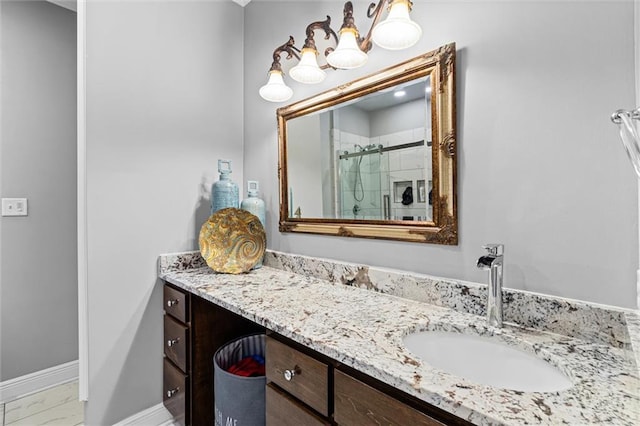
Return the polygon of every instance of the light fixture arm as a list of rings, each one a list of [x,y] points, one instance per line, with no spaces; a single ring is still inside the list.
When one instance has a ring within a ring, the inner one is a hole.
[[[343,14],[344,17],[342,26],[340,30],[347,28],[353,29],[357,31],[357,27],[356,27],[354,18],[353,17],[353,5],[351,1],[347,1],[344,5]],[[375,5],[373,3],[370,7]]]
[[[300,50],[294,46],[295,42],[293,36],[290,36],[288,41],[284,44],[276,48],[273,53],[273,61],[271,66],[270,71],[278,71],[282,72],[281,63],[281,54],[286,52],[287,54],[285,59],[289,60],[293,57],[296,57],[296,59],[300,60],[300,55],[299,57]]]
[[[317,50],[315,43],[314,36],[315,35],[314,31],[320,29],[325,30],[325,35],[324,39],[328,40],[332,35],[337,43],[337,37],[336,33],[332,30],[330,26],[331,22],[331,18],[327,14],[327,19],[323,21],[317,21],[312,23],[307,26],[306,31],[306,36],[305,43],[303,48],[312,48]]]
[[[317,49],[314,38],[315,32],[313,31],[321,29],[325,32],[324,40],[329,40],[332,36],[337,46],[338,40],[337,35],[330,26],[331,22],[331,18],[327,14],[327,19],[323,21],[317,21],[312,23],[307,26],[306,31],[306,38],[302,49],[309,48],[317,51]],[[333,47],[329,47],[324,51],[325,58],[333,49]],[[328,64],[323,64],[319,69],[333,68]]]
[[[380,20],[384,9],[386,4],[394,0],[381,0],[377,3],[371,3],[368,8],[367,13],[367,17],[373,20],[369,29],[369,30],[365,36],[358,39],[360,49],[366,53],[370,51],[372,47],[372,43],[371,38],[373,29]]]

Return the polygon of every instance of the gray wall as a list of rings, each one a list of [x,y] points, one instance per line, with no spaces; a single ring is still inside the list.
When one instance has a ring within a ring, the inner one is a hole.
[[[423,98],[398,105],[370,112],[370,136],[373,137],[424,127],[429,128],[431,123],[427,121],[427,111]],[[430,102],[426,105],[430,105]]]
[[[159,253],[196,249],[199,230],[209,214],[208,188],[202,189],[217,178],[217,158],[231,159],[235,168],[232,177],[238,184],[242,182],[243,125],[242,94],[243,56],[243,9],[230,2],[128,2],[87,2],[87,130],[89,373],[89,400],[86,406],[85,423],[91,425],[112,424],[162,401],[162,286],[157,278],[156,263]]]
[[[0,10],[2,89],[1,93],[0,192],[2,197],[27,197],[29,204],[28,217],[0,217],[0,382],[78,359],[76,213],[76,16],[73,12],[43,1],[3,1]]]
[[[289,34],[302,41],[305,25],[328,14],[339,22],[343,3],[299,4],[251,2],[245,9],[245,116],[252,119],[245,127],[245,165],[261,182],[269,213],[268,245],[272,249],[403,269],[478,282],[486,281],[485,273],[474,268],[483,243],[500,242],[506,244],[506,286],[560,296],[629,307],[635,306],[635,272],[638,266],[638,204],[637,181],[609,117],[614,109],[634,107],[633,1],[612,2],[416,2],[412,16],[424,28],[421,42],[406,51],[390,52],[374,47],[366,67],[348,71],[331,71],[321,86],[304,86],[287,80],[295,92],[293,102],[454,41],[457,45],[458,170],[460,243],[454,247],[279,233],[277,226],[278,202],[276,105],[263,101],[256,92],[265,83],[273,49],[286,41]],[[366,29],[365,3],[355,3],[356,23]]]
[[[368,113],[354,106],[348,105],[334,110],[333,113],[333,127],[338,129],[341,131],[350,133],[366,137],[370,137],[370,117]]]
[[[289,202],[293,209],[294,214],[299,207],[302,217],[322,217],[323,212],[322,183],[323,178],[321,153],[326,150],[322,143],[322,133],[320,115],[316,114],[291,121],[287,126],[287,134],[291,141],[298,141],[288,145],[287,153],[289,166],[288,170],[290,195],[293,194]]]

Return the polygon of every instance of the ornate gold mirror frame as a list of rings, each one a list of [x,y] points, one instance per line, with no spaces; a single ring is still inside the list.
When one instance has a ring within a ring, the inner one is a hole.
[[[458,240],[457,231],[456,135],[455,42],[415,58],[285,107],[279,108],[277,112],[279,139],[280,225],[280,231],[417,242],[452,245],[457,245]],[[314,113],[403,83],[428,76],[431,80],[432,180],[433,219],[428,221],[380,220],[366,220],[290,217],[288,171],[287,164],[287,122],[292,119]]]

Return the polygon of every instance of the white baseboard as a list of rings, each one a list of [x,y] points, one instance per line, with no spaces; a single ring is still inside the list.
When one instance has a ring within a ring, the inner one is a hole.
[[[64,383],[78,379],[78,361],[76,360],[46,369],[5,381],[0,383],[0,403],[5,403],[36,392]]]
[[[160,403],[125,419],[112,426],[169,426],[173,424],[173,418],[172,416],[162,403]]]

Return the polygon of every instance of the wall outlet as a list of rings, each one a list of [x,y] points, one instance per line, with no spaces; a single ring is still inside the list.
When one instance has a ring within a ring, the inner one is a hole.
[[[2,216],[28,216],[28,204],[26,198],[2,198]]]

